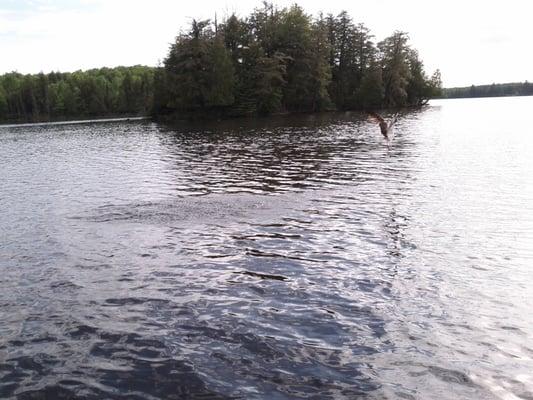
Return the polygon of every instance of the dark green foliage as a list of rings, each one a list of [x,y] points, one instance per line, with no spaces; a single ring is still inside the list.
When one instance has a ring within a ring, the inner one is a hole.
[[[529,96],[533,95],[533,85],[527,81],[520,83],[514,83],[496,84],[475,86],[443,89],[442,91],[436,94],[436,97],[449,98],[459,98],[482,97],[516,96]]]
[[[347,110],[355,107],[355,103],[354,98],[356,94],[356,90],[359,83],[356,76],[359,68],[357,64],[355,51],[357,38],[356,33],[356,29],[351,18],[346,12],[343,12],[335,18],[330,15],[327,20],[328,30],[328,34],[331,48],[329,61],[332,72],[332,81],[330,85],[330,90],[333,100],[339,109]]]
[[[412,53],[407,45],[408,37],[406,33],[397,31],[392,36],[387,38],[377,45],[381,54],[381,59],[383,75],[384,91],[384,98],[385,106],[390,107],[403,107],[409,105],[409,95],[407,91],[409,84],[412,80],[410,60]],[[414,92],[412,97],[416,98]]]
[[[421,106],[440,91],[440,73],[428,80],[418,53],[409,47],[407,33],[396,32],[376,46],[368,29],[362,24],[355,24],[346,12],[325,18],[321,15],[315,21],[297,5],[281,9],[266,2],[245,19],[232,15],[221,24],[214,26],[207,21],[193,22],[189,33],[178,36],[164,63],[164,68],[156,76],[154,114],[170,113],[185,116],[195,113],[234,116],[296,111],[346,110],[387,107]]]
[[[286,109],[290,111],[321,111],[329,104],[329,95],[327,91],[331,76],[327,59],[328,48],[326,32],[322,22],[313,25],[311,19],[299,6],[295,5],[288,9],[280,12],[279,22],[276,30],[277,36],[276,51],[287,56],[287,81],[284,87],[284,104]]]
[[[156,104],[168,111],[180,111],[185,112],[214,109],[230,106],[234,103],[235,80],[234,65],[229,51],[225,46],[223,39],[216,34],[210,27],[209,21],[193,21],[191,30],[188,34],[179,36],[171,47],[169,54],[165,62],[164,74],[168,93],[163,93],[167,102],[162,102],[158,99]]]
[[[439,69],[437,69],[432,76],[428,83],[428,85],[427,89],[428,93],[427,94],[428,98],[436,98],[441,96],[442,94],[442,82],[441,73]]]
[[[1,85],[0,88],[0,120],[5,120],[7,117],[8,111],[8,107],[6,95],[4,90]]]
[[[277,112],[282,108],[283,91],[282,90],[283,86],[286,82],[284,78],[286,74],[286,57],[279,53],[274,54],[271,58],[263,55],[260,49],[256,45],[256,50],[260,54],[255,60],[255,65],[251,70],[252,75],[248,85],[252,88],[252,96],[257,112],[262,115],[266,115]]]
[[[384,95],[384,91],[382,73],[381,67],[375,63],[372,63],[362,78],[359,94],[360,104],[363,109],[373,109],[380,108],[383,103]]]
[[[308,81],[307,94],[309,100],[306,108],[312,111],[319,111],[334,108],[328,90],[332,77],[331,67],[328,62],[328,55],[330,51],[330,45],[328,39],[328,31],[325,19],[321,16],[315,22],[311,28],[311,39],[310,51],[306,59],[308,64],[309,72],[307,77]]]
[[[0,121],[35,121],[123,115],[143,115],[151,110],[153,99],[155,69],[141,66],[133,67],[103,68],[83,72],[79,71],[72,73],[61,73],[53,72],[48,74],[24,75],[17,73],[10,73],[0,76]]]
[[[216,38],[211,45],[209,56],[209,66],[207,70],[209,74],[207,82],[208,86],[206,102],[207,106],[212,107],[220,107],[232,105],[234,101],[235,81],[235,75],[234,66],[230,57],[230,54],[220,39]]]
[[[179,35],[171,46],[163,65],[157,68],[137,66],[74,72],[27,75],[12,73],[0,76],[0,120],[20,120],[31,121],[70,118],[152,114],[194,118],[273,114],[283,112],[313,112],[336,109],[343,110],[370,109],[385,107],[419,106],[440,94],[441,82],[439,71],[429,79],[417,52],[409,46],[407,33],[397,31],[376,46],[368,29],[362,24],[356,24],[346,12],[314,19],[297,5],[280,9],[269,3],[265,2],[246,19],[232,15],[220,24],[193,20],[189,31]],[[506,90],[494,84],[485,92],[491,95],[502,95]],[[525,93],[532,92],[528,83],[516,90]],[[478,88],[467,89],[469,95],[477,95]]]

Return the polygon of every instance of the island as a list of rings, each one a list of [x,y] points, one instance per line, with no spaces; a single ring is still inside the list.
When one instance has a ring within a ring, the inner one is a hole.
[[[233,14],[222,20],[193,20],[190,27],[175,38],[162,65],[157,67],[142,66],[107,68],[69,73],[52,72],[47,74],[25,75],[14,72],[0,76],[0,121],[29,122],[86,118],[150,115],[160,120],[229,118],[247,116],[261,116],[284,113],[359,110],[421,106],[440,94],[441,78],[438,70],[428,77],[417,49],[410,47],[408,33],[397,31],[377,44],[369,29],[363,23],[356,23],[348,13],[312,16],[297,5],[281,9],[270,3],[264,3],[245,18]]]

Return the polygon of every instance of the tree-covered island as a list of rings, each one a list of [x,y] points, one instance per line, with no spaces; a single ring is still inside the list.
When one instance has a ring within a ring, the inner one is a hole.
[[[355,110],[420,106],[440,93],[441,82],[439,70],[428,78],[418,52],[409,45],[407,33],[397,31],[377,44],[366,25],[356,23],[345,11],[336,16],[322,14],[314,18],[297,5],[282,9],[266,2],[245,18],[232,15],[222,21],[193,21],[188,31],[178,35],[161,67],[153,68],[140,66],[93,70],[85,72],[26,75],[11,73],[0,76],[0,120],[36,121],[40,120],[151,114],[156,118],[169,119],[252,116],[292,112],[315,112],[333,110]]]
[[[172,45],[161,69],[157,71],[155,79],[154,112],[155,116],[220,116],[266,115],[283,112],[315,112],[329,110],[356,110],[372,108],[420,106],[439,93],[441,82],[438,70],[428,79],[418,52],[409,46],[407,33],[397,31],[376,45],[370,32],[363,24],[356,24],[346,12],[314,18],[297,5],[280,9],[268,2],[249,16],[243,19],[233,14],[223,22],[193,21],[189,31],[178,36]]]

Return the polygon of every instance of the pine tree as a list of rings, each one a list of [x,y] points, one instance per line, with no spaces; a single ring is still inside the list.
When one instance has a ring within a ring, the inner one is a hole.
[[[397,31],[391,36],[382,41],[378,45],[381,55],[382,68],[383,72],[384,90],[384,105],[387,107],[402,107],[408,105],[408,99],[407,88],[410,77],[409,61],[408,63],[409,48],[407,45],[408,39],[408,35],[404,32]]]

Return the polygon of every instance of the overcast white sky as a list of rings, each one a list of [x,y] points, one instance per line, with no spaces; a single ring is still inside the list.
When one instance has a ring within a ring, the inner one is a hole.
[[[215,11],[220,16],[234,12],[244,16],[260,5],[260,1],[228,0],[199,0],[193,1],[149,0],[0,0],[0,73],[16,70],[23,73],[49,72],[53,70],[70,71],[104,66],[131,65],[137,64],[156,65],[166,54],[169,44],[180,30],[193,18],[213,18]],[[301,0],[297,2],[309,13],[315,14],[320,11],[336,13],[346,9],[357,22],[363,22],[368,26],[379,41],[397,29],[409,32],[412,45],[418,49],[429,73],[440,67],[445,86],[464,86],[472,84],[533,80],[533,19],[533,0],[363,0],[333,0],[327,1]],[[273,2],[280,6],[293,4],[293,0],[279,0]]]

